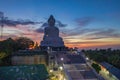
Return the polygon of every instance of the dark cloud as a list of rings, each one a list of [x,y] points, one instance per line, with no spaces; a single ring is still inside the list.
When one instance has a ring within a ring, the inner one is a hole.
[[[60,21],[56,21],[56,22],[55,26],[60,27],[66,27],[67,25],[68,24],[64,24]],[[43,27],[48,27],[48,23],[46,22],[45,22],[40,26]]]
[[[91,38],[91,40],[96,39],[109,38],[120,38],[120,34],[117,30],[113,29],[102,29],[98,31],[92,31],[94,32],[90,33],[87,35],[85,36],[90,36],[85,38],[90,40]]]
[[[44,23],[40,26],[43,27],[47,27],[48,25],[48,23]]]
[[[115,35],[116,31],[115,29],[103,29],[98,31],[92,34],[97,35],[104,35],[107,36],[105,35],[109,36],[113,36],[114,35],[115,37],[114,33]]]
[[[85,26],[94,21],[95,19],[92,17],[82,17],[84,18],[79,18],[75,20],[79,26]]]
[[[67,39],[68,38],[73,38],[73,37],[77,39],[82,38],[80,39],[89,40],[101,39],[106,38],[120,38],[120,32],[118,30],[114,29],[94,29],[86,28],[82,29],[84,28],[81,29],[77,28],[79,29],[72,30],[66,31],[68,30],[64,31],[64,34],[67,35],[63,38]]]
[[[35,30],[35,32],[42,33],[44,33],[44,29],[43,28],[39,28]]]
[[[48,23],[46,22],[42,24],[40,28],[36,29],[35,32],[42,33],[44,33],[44,28],[47,27],[48,27]],[[55,25],[58,27],[66,27],[67,25],[62,23],[59,21],[57,21]]]
[[[3,24],[7,26],[13,26],[11,27],[15,26],[14,27],[18,25],[32,25],[39,24],[41,22],[36,22],[28,20],[13,20],[3,19],[5,20],[0,20],[0,25]]]
[[[59,27],[66,27],[67,25],[68,24],[64,24],[60,21],[59,22],[58,20],[56,25]]]
[[[10,35],[5,35],[1,37],[4,38],[2,39],[13,38],[19,37],[17,35],[9,34]]]
[[[64,30],[65,34],[67,34],[69,36],[80,35],[88,33],[93,31],[97,31],[99,29],[91,29],[87,28],[89,29],[85,28],[81,28],[81,27],[86,26],[97,19],[93,18],[95,17],[81,17],[83,18],[79,18],[75,20],[77,23],[78,25],[79,26],[70,30]]]
[[[35,32],[40,33],[44,33],[44,28],[47,27],[48,27],[48,23],[44,22],[43,23],[40,27],[41,28],[37,28],[35,31]]]
[[[71,36],[81,35],[86,34],[97,31],[99,31],[99,29],[91,29],[87,28],[89,29],[86,28],[82,29],[78,27],[76,28],[71,30],[65,31],[64,32],[66,35]]]

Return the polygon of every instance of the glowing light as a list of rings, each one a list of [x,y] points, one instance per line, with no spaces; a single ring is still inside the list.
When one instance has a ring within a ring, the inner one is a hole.
[[[66,80],[65,77],[64,80]]]
[[[50,72],[51,73],[54,71],[51,69]]]
[[[88,56],[87,58],[86,56],[86,60],[89,60]]]
[[[38,47],[37,43],[34,43],[34,45],[30,45],[29,47],[30,51],[31,49],[35,49],[35,48],[37,44],[37,48]]]
[[[62,66],[58,67],[61,69],[59,70],[63,70],[63,67]]]
[[[61,61],[65,60],[63,59],[65,58],[61,58]]]

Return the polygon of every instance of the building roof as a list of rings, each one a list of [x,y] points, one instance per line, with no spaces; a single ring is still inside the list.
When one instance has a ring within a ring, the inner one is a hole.
[[[104,67],[108,70],[108,71],[119,79],[120,79],[120,69],[117,68],[110,64],[106,62],[101,62],[103,63],[99,63]]]
[[[39,55],[46,55],[48,53],[46,51],[34,50],[21,50],[12,54],[14,55],[12,56],[26,56]]]
[[[42,64],[38,64],[40,65],[27,65],[15,66],[1,67],[0,68],[0,80],[46,80],[47,76],[48,78],[48,73],[44,65]]]
[[[85,64],[72,64],[74,65],[68,64],[64,64],[64,67],[68,77],[72,80],[87,80],[88,79],[93,80],[97,80],[97,76],[96,75],[92,70],[90,67]]]
[[[69,59],[65,64],[77,64],[82,63],[86,63],[84,58],[80,55],[67,55],[68,60]]]

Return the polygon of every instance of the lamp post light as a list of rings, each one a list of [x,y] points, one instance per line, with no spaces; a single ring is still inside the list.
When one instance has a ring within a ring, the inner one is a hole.
[[[65,60],[63,59],[65,58],[61,58],[61,61]]]
[[[88,56],[87,58],[86,56],[86,60],[89,60]]]
[[[64,58],[62,57],[60,58],[61,62],[61,66],[59,67],[60,73],[62,77],[62,80],[65,80],[64,73],[64,65],[63,67],[64,63]]]
[[[62,67],[63,66],[64,60],[64,58],[62,57],[60,58],[61,62]]]
[[[61,65],[59,68],[62,72],[63,68]]]
[[[52,73],[54,71],[52,69],[48,72]]]
[[[64,80],[66,80],[65,77]]]
[[[6,23],[7,25],[6,20],[7,22],[7,17],[5,17],[3,12],[0,12],[0,20],[1,32],[1,41],[3,37],[3,28]]]
[[[63,66],[64,60],[63,56],[62,58],[60,58],[62,66]]]

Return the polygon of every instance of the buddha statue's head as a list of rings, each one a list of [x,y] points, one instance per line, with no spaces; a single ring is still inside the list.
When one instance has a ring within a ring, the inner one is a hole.
[[[54,15],[50,15],[49,20],[48,18],[48,22],[49,26],[54,26],[55,24],[55,20],[53,16]]]

